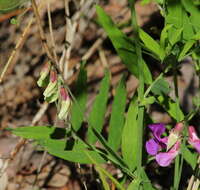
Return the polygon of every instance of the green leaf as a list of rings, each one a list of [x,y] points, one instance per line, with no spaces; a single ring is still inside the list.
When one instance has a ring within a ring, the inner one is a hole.
[[[160,60],[163,60],[165,56],[165,52],[164,51],[158,43],[149,35],[141,29],[140,28],[139,33],[140,38],[147,48],[160,58]]]
[[[166,24],[166,25],[163,29],[161,33],[160,42],[161,49],[162,47],[164,50],[166,43],[166,41],[168,37],[168,31],[171,27],[172,28],[173,25],[171,24]]]
[[[124,124],[124,115],[126,104],[126,92],[125,81],[123,77],[122,79],[119,83],[118,88],[117,86],[116,92],[113,103],[111,117],[109,125],[109,130],[108,143],[111,148],[115,151],[117,151],[121,142],[120,140],[121,138],[122,131]]]
[[[38,139],[47,139],[51,137],[49,136],[59,132],[59,134],[63,135],[64,138],[66,131],[66,130],[62,128],[56,128],[52,126],[27,126],[25,127],[20,127],[12,130],[12,133],[16,135],[24,138],[37,140]]]
[[[138,146],[137,143],[139,142],[138,135],[137,115],[138,115],[138,104],[136,100],[136,97],[134,97],[129,106],[129,107],[126,119],[125,125],[123,129],[122,136],[122,148],[121,146],[123,158],[126,163],[129,167],[132,172],[136,167],[138,162],[137,161],[137,154],[139,151],[137,150]]]
[[[87,73],[85,69],[84,70],[84,65],[82,65],[80,71],[78,79],[76,85],[76,90],[74,94],[76,101],[73,102],[71,110],[71,120],[72,126],[75,131],[78,131],[80,128],[84,118],[85,108],[86,110],[87,94]]]
[[[101,134],[94,128],[92,129],[94,134],[95,134],[99,141],[103,146],[108,155],[107,156],[108,159],[117,165],[123,170],[125,170],[123,171],[127,170],[127,166],[125,162],[124,164],[123,158],[122,160],[121,157],[114,151],[112,149],[108,144],[107,142]]]
[[[135,52],[135,46],[133,42],[121,31],[117,28],[111,19],[100,6],[96,6],[96,8],[98,19],[99,22],[104,29],[106,33],[110,39],[112,43],[118,54],[130,72],[138,78],[139,77],[139,73],[137,63],[137,56]],[[146,64],[144,62],[144,74],[145,82],[148,84],[150,84],[152,80],[151,74]]]
[[[96,139],[97,140],[95,136],[92,131],[92,128],[95,128],[99,133],[102,130],[104,122],[104,117],[106,110],[107,102],[109,94],[109,90],[110,74],[107,70],[105,73],[105,76],[101,83],[101,86],[98,94],[94,102],[88,119],[89,123],[88,136],[88,142],[91,143],[95,143]]]
[[[196,166],[197,162],[198,156],[196,153],[192,153],[185,145],[181,145],[181,152],[183,156],[183,157],[186,161],[192,168],[194,170]]]
[[[155,190],[152,186],[150,180],[149,180],[147,175],[146,174],[144,169],[142,167],[139,171],[139,173],[137,170],[137,177],[129,184],[128,189],[129,190],[136,190],[140,189],[149,190]]]
[[[140,103],[141,106],[146,106],[154,103],[156,100],[154,96],[149,96],[151,97],[144,98]]]
[[[176,44],[181,38],[181,33],[182,35],[183,28],[179,28],[179,30],[178,28],[175,34],[171,36],[170,41],[171,44],[170,45],[172,46]]]
[[[170,92],[170,88],[168,82],[162,77],[155,81],[156,82],[152,85],[151,90],[155,95],[165,95],[169,93]]]
[[[185,10],[179,0],[174,0],[172,1],[168,1],[167,8],[167,13],[168,13],[166,17],[166,23],[169,24],[173,24],[173,26],[169,31],[169,39],[170,43],[172,43],[171,39],[173,38],[174,34],[176,34],[177,30],[183,28],[183,39],[187,41],[188,40],[192,38],[190,37],[194,34],[192,26],[190,22],[190,20]]]
[[[181,51],[179,56],[178,59],[179,62],[184,59],[189,50],[190,50],[195,43],[197,41],[193,40],[190,40],[186,42],[184,46],[182,51]]]
[[[184,115],[181,109],[175,101],[173,100],[168,96],[159,96],[158,99],[159,104],[168,112],[168,114],[178,122],[182,121],[184,119]]]
[[[46,147],[46,150],[51,154],[58,157],[68,161],[75,162],[81,164],[92,164],[91,160],[85,155],[85,151],[86,152],[92,157],[99,163],[105,163],[105,161],[98,153],[94,151],[84,150],[76,150],[68,151],[56,149],[52,149],[51,147]]]
[[[190,16],[191,17],[189,17],[193,27],[197,33],[200,29],[200,12],[198,7],[193,4],[190,0],[181,0],[182,3],[187,12],[189,12]]]
[[[141,189],[139,188],[143,185],[140,183],[142,183],[141,179],[137,178],[133,179],[131,183],[129,185],[127,189],[128,190],[136,190]]]

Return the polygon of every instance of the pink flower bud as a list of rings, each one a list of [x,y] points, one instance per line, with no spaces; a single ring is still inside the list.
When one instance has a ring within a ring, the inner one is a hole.
[[[175,133],[180,135],[183,130],[184,126],[183,123],[177,123],[174,129],[174,133]]]
[[[57,73],[53,68],[50,73],[50,79],[52,83],[56,82],[57,80]]]
[[[47,62],[43,67],[40,73],[40,77],[37,82],[38,86],[42,87],[46,86],[47,80],[50,70],[51,65]]]
[[[67,100],[69,98],[68,93],[64,87],[61,87],[60,89],[60,93],[62,100]]]
[[[61,99],[60,104],[61,102],[60,110],[58,114],[58,118],[61,119],[66,119],[68,115],[70,106],[71,105],[71,101],[67,91],[64,87],[60,87],[60,95]]]
[[[44,72],[49,73],[51,65],[49,65],[51,64],[47,62],[47,64],[46,62],[42,68],[41,72]]]

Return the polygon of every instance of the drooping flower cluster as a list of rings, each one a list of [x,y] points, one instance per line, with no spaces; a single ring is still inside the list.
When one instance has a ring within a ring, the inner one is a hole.
[[[155,158],[157,162],[160,166],[165,167],[171,164],[175,157],[180,153],[180,149],[181,139],[182,139],[181,134],[183,130],[183,125],[182,123],[178,123],[175,127],[175,128],[171,130],[169,136],[165,137],[161,137],[161,136],[165,131],[166,129],[164,124],[160,123],[156,124],[152,124],[148,126],[151,131],[153,135],[153,138],[152,138],[146,142],[146,149],[149,155],[155,156]],[[188,130],[189,137],[188,140],[189,144],[190,144],[196,149],[199,154],[200,152],[200,140],[198,137],[194,127],[189,125]],[[164,152],[162,151],[165,150]]]
[[[57,72],[54,68],[50,63],[46,63],[42,69],[41,71],[39,80],[37,82],[38,86],[46,88],[43,94],[44,96],[44,98],[47,102],[52,103],[58,100],[60,106],[59,107],[58,119],[66,119],[68,114],[71,103],[71,101],[67,91],[62,84],[63,84],[63,82],[61,78],[59,77]]]

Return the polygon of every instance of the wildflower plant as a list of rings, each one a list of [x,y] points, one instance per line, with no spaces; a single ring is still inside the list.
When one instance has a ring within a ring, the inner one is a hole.
[[[192,118],[199,113],[199,104],[197,100],[194,106],[194,110],[188,113],[184,113],[180,105],[178,90],[178,71],[181,66],[183,60],[189,55],[192,59],[197,76],[199,76],[200,64],[199,46],[200,34],[200,12],[197,5],[194,1],[186,0],[155,0],[164,19],[164,27],[160,34],[160,39],[156,40],[137,25],[135,6],[135,0],[129,0],[129,5],[131,16],[132,35],[129,36],[122,32],[112,20],[100,6],[96,5],[97,22],[104,30],[129,73],[137,77],[139,84],[136,91],[130,101],[127,101],[126,82],[124,77],[119,81],[113,101],[111,113],[108,126],[108,134],[107,138],[101,133],[105,123],[105,116],[109,95],[109,91],[111,76],[109,70],[105,70],[105,75],[100,84],[99,92],[94,101],[90,112],[87,117],[85,113],[87,100],[87,73],[84,60],[81,64],[79,75],[76,82],[76,90],[73,94],[65,83],[59,70],[51,60],[42,70],[38,81],[38,85],[44,88],[44,100],[50,103],[56,103],[58,110],[58,118],[65,121],[70,128],[63,131],[59,126],[35,126],[21,127],[13,130],[13,134],[29,139],[33,139],[51,154],[63,159],[81,164],[93,164],[102,182],[101,185],[102,189],[111,189],[107,179],[110,179],[117,189],[126,190],[133,190],[137,189],[152,190],[156,189],[146,169],[151,162],[155,159],[158,166],[167,167],[174,166],[174,173],[173,182],[169,188],[176,190],[180,189],[180,182],[184,165],[183,162],[190,166],[193,173],[198,169],[197,161],[200,151],[200,140],[194,127],[190,125]],[[152,120],[148,109],[153,104],[159,104],[171,117],[175,127],[168,131],[163,123],[157,123]],[[155,79],[148,66],[148,60],[145,60],[144,54],[147,54],[162,65],[164,69]],[[122,172],[122,179],[115,178],[101,166],[101,163],[111,163]],[[171,88],[165,79],[165,75],[170,71],[173,75],[173,88]],[[80,137],[77,132],[80,128],[84,127],[83,122],[87,124],[87,130],[84,138]],[[64,138],[60,139],[52,138],[52,134],[59,130],[62,131]],[[175,98],[170,97],[170,91],[174,91]],[[66,144],[74,144],[70,148],[66,149]],[[151,138],[144,140],[150,133]],[[143,0],[142,3],[148,3],[148,0]],[[71,135],[70,139],[65,137]],[[100,147],[96,146],[100,143]]]

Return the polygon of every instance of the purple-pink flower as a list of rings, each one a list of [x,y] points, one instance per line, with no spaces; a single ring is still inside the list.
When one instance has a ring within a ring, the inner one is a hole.
[[[155,158],[158,164],[163,167],[169,166],[177,155],[180,153],[180,146],[182,137],[181,137],[183,129],[184,128],[183,123],[179,123],[170,131],[169,136],[165,137],[161,137],[165,131],[165,125],[160,123],[156,124],[152,124],[148,126],[153,134],[153,138],[152,138],[146,142],[146,149],[149,155],[155,156]],[[188,140],[189,144],[193,146],[197,151],[199,154],[200,152],[200,139],[197,135],[195,128],[193,126],[189,126],[188,129],[188,133],[189,135]]]
[[[149,154],[155,156],[156,160],[159,165],[164,167],[169,165],[178,154],[180,149],[180,140],[178,140],[178,138],[182,130],[182,126],[181,124],[177,124],[176,126],[171,132],[169,136],[169,137],[161,137],[161,135],[165,132],[165,128],[166,129],[164,124],[159,123],[157,124],[152,124],[148,126],[152,132],[153,136],[153,138],[146,142],[146,149]],[[164,152],[159,152],[163,149],[167,149],[168,146],[169,148],[168,142],[170,142],[170,147],[168,151]]]

